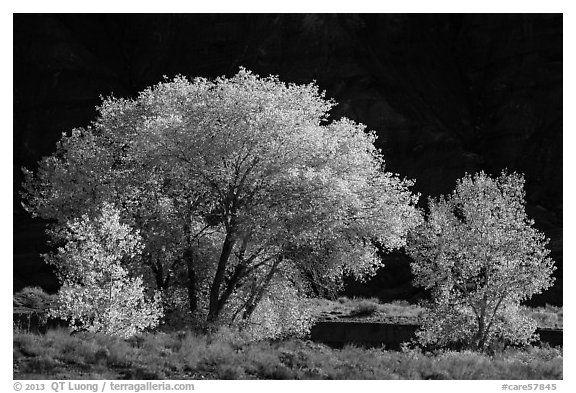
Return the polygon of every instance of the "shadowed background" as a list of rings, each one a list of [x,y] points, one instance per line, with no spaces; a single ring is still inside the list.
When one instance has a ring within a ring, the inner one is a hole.
[[[378,133],[378,146],[383,150],[388,170],[416,180],[415,191],[422,193],[422,207],[428,197],[450,192],[463,174],[481,169],[495,175],[505,168],[526,173],[527,213],[550,239],[551,254],[558,267],[555,287],[533,299],[530,303],[562,305],[562,14],[459,15],[345,14],[179,14],[175,15],[71,14],[14,15],[14,144],[13,148],[14,214],[14,291],[35,284],[53,293],[59,285],[50,267],[44,264],[39,254],[48,250],[41,220],[32,220],[20,205],[21,166],[35,170],[38,159],[53,152],[62,132],[90,124],[101,96],[133,97],[146,87],[176,75],[214,77],[222,75],[233,76],[241,65],[262,76],[276,74],[285,82],[308,83],[313,80],[340,104],[331,113],[333,119],[345,116],[363,123]],[[383,301],[395,299],[417,300],[425,294],[412,286],[409,259],[401,252],[385,255],[386,266],[368,283],[347,282],[347,296],[374,296]]]

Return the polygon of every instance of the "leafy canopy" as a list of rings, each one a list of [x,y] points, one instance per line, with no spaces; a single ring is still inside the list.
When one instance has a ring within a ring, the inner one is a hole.
[[[504,172],[494,180],[484,172],[460,178],[452,195],[429,201],[429,213],[425,222],[414,230],[410,236],[407,249],[414,261],[411,265],[416,283],[433,291],[433,301],[430,313],[421,333],[421,338],[424,342],[445,345],[452,343],[471,343],[482,351],[500,339],[518,344],[528,342],[535,330],[535,323],[521,314],[519,308],[520,302],[550,287],[554,281],[551,275],[555,268],[546,247],[548,241],[545,236],[533,227],[534,222],[528,218],[525,212],[524,178],[520,174]]]
[[[70,327],[74,330],[86,330],[125,337],[129,337],[147,328],[155,328],[163,314],[158,293],[151,300],[145,293],[141,277],[130,277],[127,271],[122,267],[121,262],[124,257],[133,257],[141,251],[141,247],[139,233],[120,223],[118,211],[111,205],[103,204],[100,215],[92,220],[86,215],[69,223],[61,235],[67,240],[65,246],[59,248],[55,254],[47,256],[47,262],[57,266],[61,276],[62,286],[59,291],[51,314],[69,321]]]
[[[419,223],[420,217],[415,205],[417,197],[408,190],[413,183],[385,171],[383,157],[374,145],[375,134],[346,118],[328,123],[328,112],[334,106],[314,84],[302,85],[281,83],[276,77],[261,78],[242,68],[237,75],[212,81],[179,77],[146,89],[135,99],[107,98],[99,109],[99,116],[92,126],[63,136],[52,156],[43,159],[36,174],[28,173],[24,187],[26,204],[32,213],[61,225],[84,214],[94,216],[103,202],[112,203],[119,208],[122,220],[140,232],[144,248],[140,256],[126,264],[145,276],[147,285],[172,293],[183,293],[175,289],[186,287],[192,312],[207,313],[209,319],[216,320],[231,298],[245,296],[244,301],[233,301],[245,308],[243,315],[248,319],[277,273],[286,271],[300,293],[339,281],[344,271],[362,278],[382,265],[375,248],[391,250],[405,245],[407,231]]]

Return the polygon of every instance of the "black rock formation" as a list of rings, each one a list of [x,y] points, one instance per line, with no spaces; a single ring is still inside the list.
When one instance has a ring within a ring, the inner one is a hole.
[[[563,20],[560,14],[453,15],[351,14],[245,14],[79,15],[67,14],[27,15],[14,15],[14,227],[15,234],[14,289],[39,284],[52,291],[58,286],[48,268],[42,266],[38,253],[46,249],[40,223],[33,223],[21,209],[18,192],[22,179],[20,167],[34,168],[40,157],[51,153],[62,132],[90,124],[101,95],[132,96],[144,88],[176,74],[211,77],[235,74],[241,65],[261,75],[276,74],[284,81],[303,83],[314,81],[340,104],[332,112],[334,118],[346,116],[366,124],[371,129],[376,130],[389,170],[417,180],[415,190],[426,196],[449,192],[465,171],[483,170],[495,174],[506,168],[526,173],[528,212],[551,239],[553,257],[559,266],[557,286],[535,302],[562,303],[562,130]],[[396,254],[371,285],[389,296],[413,296],[405,264],[399,269]],[[351,283],[348,291],[366,291]]]

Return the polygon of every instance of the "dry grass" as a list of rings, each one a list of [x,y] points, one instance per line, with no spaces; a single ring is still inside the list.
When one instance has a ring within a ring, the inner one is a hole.
[[[321,320],[354,319],[369,322],[379,322],[409,324],[419,324],[424,313],[425,309],[419,305],[411,304],[406,301],[396,301],[388,303],[381,303],[375,298],[354,298],[340,297],[337,301],[333,301],[325,299],[311,299],[316,317]],[[524,313],[530,316],[536,320],[538,327],[543,328],[557,328],[561,329],[563,326],[563,308],[547,305],[544,307],[533,308],[527,307],[523,307]]]
[[[538,326],[542,328],[552,328],[563,329],[563,307],[552,306],[547,304],[545,307],[535,307],[537,308],[524,307],[524,312],[529,315],[536,320]]]
[[[374,298],[362,299],[364,298],[353,298],[341,297],[336,301],[332,301],[324,299],[312,299],[311,302],[315,310],[314,314],[321,320],[348,319],[359,319],[364,321],[412,324],[418,324],[424,312],[424,308],[417,305],[412,305],[405,301],[397,301],[389,303],[380,303],[378,299]]]
[[[247,342],[231,332],[222,332],[209,336],[186,333],[170,333],[144,334],[128,340],[82,333],[71,336],[66,330],[53,330],[44,335],[14,332],[14,379],[21,379],[266,379],[562,379],[562,349],[534,348],[508,350],[492,357],[479,353],[450,351],[425,354],[416,350],[407,350],[400,352],[349,346],[339,350],[305,340],[288,340],[276,342]]]
[[[369,300],[363,300],[358,303],[350,312],[351,317],[352,316],[369,316],[375,314],[378,309],[378,304],[373,302]]]

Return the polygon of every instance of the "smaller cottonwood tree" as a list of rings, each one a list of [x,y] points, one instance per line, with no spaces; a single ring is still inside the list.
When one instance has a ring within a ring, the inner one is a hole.
[[[548,239],[533,227],[534,222],[525,213],[524,177],[520,174],[503,172],[498,178],[492,178],[483,172],[473,175],[468,174],[458,181],[455,189],[451,195],[429,200],[429,213],[425,222],[416,228],[409,237],[407,251],[414,261],[411,265],[416,284],[432,290],[433,298],[429,311],[418,337],[422,343],[443,346],[457,344],[470,346],[482,352],[498,341],[519,344],[526,344],[535,338],[535,322],[520,313],[520,302],[550,287],[554,281],[551,275],[555,269],[547,248]]]
[[[59,235],[67,243],[54,254],[47,256],[47,261],[56,267],[62,283],[61,287],[57,295],[56,304],[51,312],[52,316],[68,320],[72,329],[103,333],[127,338],[144,329],[157,327],[162,314],[162,308],[158,291],[151,300],[145,295],[142,277],[130,277],[122,264],[123,258],[135,258],[142,249],[139,232],[120,222],[119,212],[111,204],[103,204],[100,215],[93,219],[85,215],[68,223]]]

